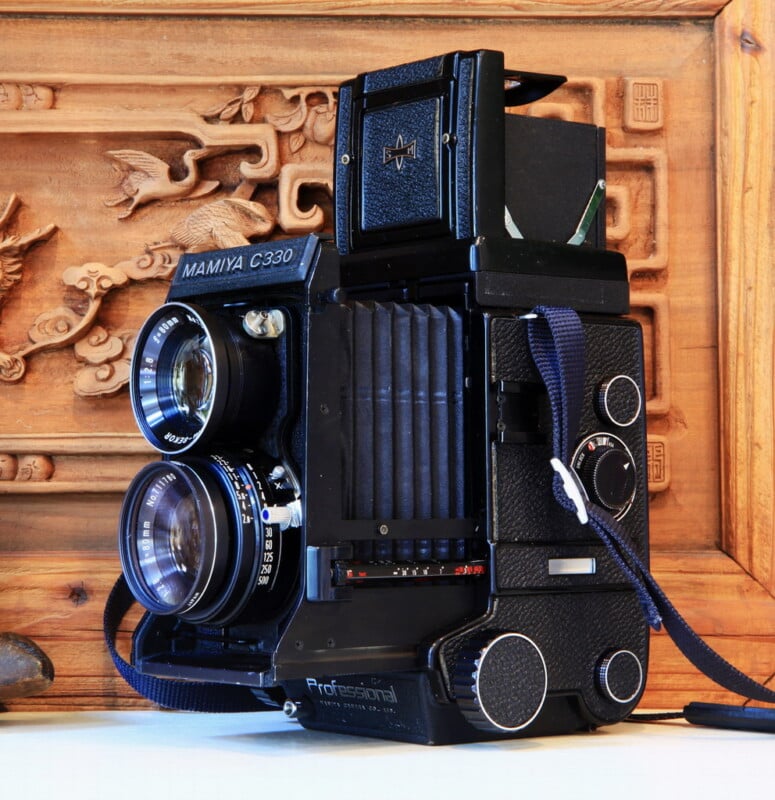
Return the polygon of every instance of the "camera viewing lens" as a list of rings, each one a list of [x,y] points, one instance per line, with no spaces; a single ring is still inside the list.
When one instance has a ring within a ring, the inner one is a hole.
[[[161,307],[145,322],[138,335],[132,365],[130,388],[133,410],[144,437],[159,450],[169,454],[184,452],[206,436],[217,423],[224,410],[228,386],[222,385],[228,377],[227,335],[215,319],[195,307],[173,303]]]
[[[207,336],[201,335],[182,342],[176,353],[172,356],[171,373],[171,396],[180,414],[192,423],[204,426],[212,409],[215,379],[213,354]]]
[[[183,453],[218,436],[230,441],[256,435],[268,423],[277,405],[279,392],[278,361],[271,344],[249,341],[241,331],[241,319],[216,315],[198,307],[181,303],[169,303],[156,310],[143,325],[137,337],[130,375],[130,390],[133,412],[143,435],[157,450],[170,455]]]
[[[251,597],[261,596],[260,606],[265,610],[275,608],[269,596],[280,598],[294,574],[293,547],[284,547],[279,525],[262,521],[262,511],[277,501],[274,485],[249,463],[220,455],[152,463],[139,472],[127,491],[121,513],[119,547],[123,571],[130,589],[138,601],[155,614],[173,614],[194,623],[220,621],[237,613]],[[288,570],[281,570],[281,560],[287,553]]]

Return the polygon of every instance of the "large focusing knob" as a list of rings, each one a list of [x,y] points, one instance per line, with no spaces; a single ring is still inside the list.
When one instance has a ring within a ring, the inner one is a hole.
[[[597,433],[586,438],[579,444],[572,458],[572,467],[578,475],[591,501],[601,506],[610,512],[618,519],[624,516],[631,506],[635,496],[636,486],[636,471],[634,459],[624,442],[611,434]]]
[[[598,686],[604,697],[617,703],[624,704],[632,702],[638,695],[643,684],[643,671],[640,661],[635,654],[628,650],[617,650],[605,656],[598,664],[597,673]]]
[[[523,729],[537,717],[545,701],[548,683],[547,668],[541,651],[531,639],[519,633],[504,633],[490,640],[482,639],[474,640],[461,651],[455,672],[454,685],[458,706],[469,723],[480,730],[507,734]]]

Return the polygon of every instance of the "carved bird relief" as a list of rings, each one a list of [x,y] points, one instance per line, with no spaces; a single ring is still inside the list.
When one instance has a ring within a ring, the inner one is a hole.
[[[105,205],[112,207],[129,200],[129,206],[118,218],[123,219],[131,215],[138,206],[157,200],[190,199],[206,195],[216,190],[220,184],[214,180],[200,181],[198,162],[217,152],[221,152],[222,148],[204,148],[187,150],[183,155],[182,159],[188,173],[180,180],[172,180],[170,166],[164,161],[146,152],[137,150],[124,150],[108,151],[107,155],[114,159],[114,168],[123,176],[119,185],[120,194],[105,201]]]
[[[275,226],[275,220],[266,207],[259,202],[236,198],[224,198],[201,207],[179,222],[170,232],[171,243],[189,252],[200,252],[208,250],[248,245],[251,237],[262,237],[268,235]]]

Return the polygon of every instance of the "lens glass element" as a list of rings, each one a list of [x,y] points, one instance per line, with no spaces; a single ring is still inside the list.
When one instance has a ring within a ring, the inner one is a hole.
[[[212,408],[214,392],[214,372],[213,353],[207,336],[200,334],[181,341],[172,356],[170,369],[171,385],[170,395],[179,413],[194,425],[205,425]]]
[[[174,615],[193,623],[226,624],[250,605],[252,617],[271,616],[285,601],[295,582],[300,554],[299,520],[285,528],[280,521],[263,519],[264,510],[282,508],[297,495],[287,471],[268,458],[258,454],[249,460],[215,452],[205,457],[190,457],[152,463],[143,468],[129,486],[122,506],[119,531],[119,553],[127,585],[139,603],[155,614]]]
[[[159,602],[172,606],[177,606],[184,602],[190,592],[201,566],[200,538],[199,521],[194,501],[189,491],[180,492],[181,486],[173,485],[159,494],[155,526],[150,537],[137,539],[138,564],[147,586]],[[157,490],[154,486],[142,500],[148,502]]]
[[[134,414],[146,439],[160,451],[171,454],[184,452],[211,435],[220,421],[228,392],[228,370],[225,343],[227,337],[218,321],[212,315],[194,307],[178,303],[169,303],[156,311],[146,322],[138,335],[132,366],[130,389]]]
[[[124,519],[122,541],[122,557],[144,602],[157,613],[176,613],[194,605],[213,582],[218,573],[219,551],[223,549],[223,541],[219,549],[218,533],[208,493],[195,472],[178,465],[159,463],[146,470],[134,488],[128,512]],[[221,537],[227,534],[221,530]]]

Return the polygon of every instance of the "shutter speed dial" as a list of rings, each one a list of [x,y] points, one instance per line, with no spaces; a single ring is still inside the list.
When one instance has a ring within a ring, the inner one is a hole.
[[[574,452],[571,465],[579,477],[590,500],[608,511],[617,519],[621,519],[629,510],[635,498],[637,478],[634,458],[624,442],[616,436],[605,433],[595,433],[583,439]]]

